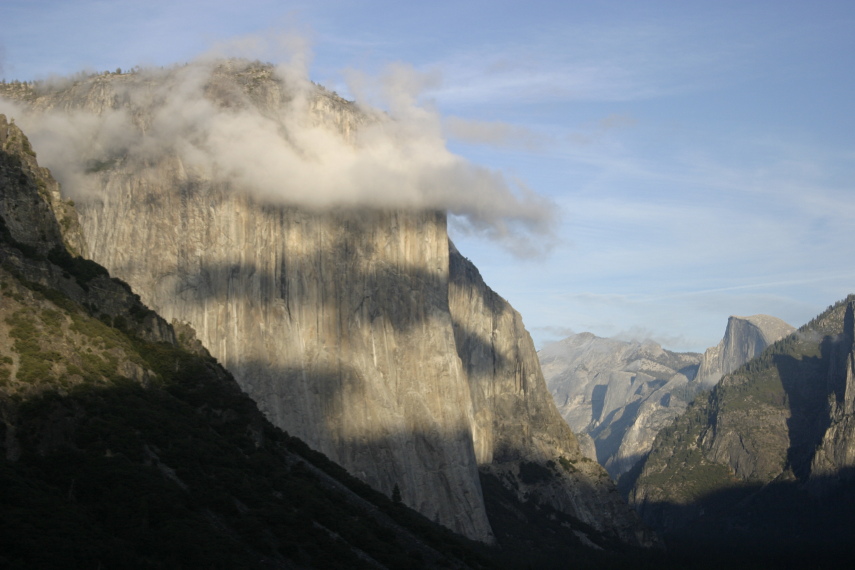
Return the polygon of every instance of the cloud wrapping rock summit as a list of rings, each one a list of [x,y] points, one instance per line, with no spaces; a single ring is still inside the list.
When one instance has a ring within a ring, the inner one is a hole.
[[[455,227],[496,240],[515,253],[530,254],[550,242],[555,223],[554,204],[517,181],[508,179],[503,173],[476,165],[448,151],[439,113],[418,103],[418,92],[422,83],[410,67],[392,66],[379,83],[379,92],[388,104],[388,111],[331,97],[327,101],[338,100],[350,122],[342,132],[332,130],[323,122],[312,118],[330,109],[318,109],[318,87],[308,80],[304,58],[292,58],[292,64],[259,67],[247,61],[202,58],[187,65],[164,70],[142,70],[130,75],[86,78],[98,84],[89,88],[113,90],[112,96],[83,109],[41,108],[37,97],[30,108],[0,99],[0,111],[17,118],[40,150],[40,159],[54,171],[68,194],[76,199],[89,199],[99,186],[93,180],[100,168],[117,160],[148,160],[169,152],[179,158],[188,175],[226,183],[231,189],[250,192],[263,201],[313,209],[356,207],[446,210],[455,220]],[[281,101],[254,103],[251,94],[227,84],[213,86],[227,92],[210,93],[218,67],[247,68],[254,65],[262,72],[250,80],[277,82],[282,89],[265,92],[281,94]],[[38,89],[80,89],[80,77],[41,85]]]

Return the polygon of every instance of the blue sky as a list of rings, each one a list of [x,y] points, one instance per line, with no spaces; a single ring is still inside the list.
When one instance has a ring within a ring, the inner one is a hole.
[[[258,0],[235,2],[23,1],[5,0],[0,7],[0,75],[8,80],[41,79],[85,69],[98,70],[187,62],[206,52],[247,54],[272,61],[288,56],[296,36],[310,47],[310,78],[347,97],[372,98],[371,81],[392,64],[405,64],[421,74],[420,103],[444,116],[448,148],[474,162],[500,172],[552,201],[560,219],[554,238],[539,243],[541,254],[521,257],[489,240],[458,232],[452,236],[461,251],[476,263],[489,284],[520,311],[537,344],[586,330],[602,336],[650,337],[675,350],[702,350],[719,342],[729,315],[772,314],[799,326],[855,289],[855,270],[847,255],[855,236],[855,8],[852,1],[581,2],[497,1],[411,3],[379,1],[290,2]]]

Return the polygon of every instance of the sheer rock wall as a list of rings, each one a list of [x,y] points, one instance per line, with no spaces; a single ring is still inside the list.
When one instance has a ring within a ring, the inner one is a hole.
[[[572,470],[557,467],[560,458],[575,462],[582,458],[575,438],[556,412],[520,316],[484,284],[476,270],[449,247],[445,213],[429,210],[386,210],[334,207],[321,209],[297,208],[250,194],[234,182],[182,160],[179,152],[144,147],[139,155],[118,150],[90,164],[84,180],[89,185],[78,202],[87,255],[133,286],[145,303],[167,319],[191,324],[200,339],[275,424],[296,435],[376,488],[390,494],[397,485],[404,502],[465,536],[488,542],[493,539],[477,471],[495,473],[522,495],[547,501],[603,533],[632,544],[649,545],[656,542],[618,496],[604,471],[591,461]],[[125,112],[143,134],[160,116],[165,79],[127,76],[97,77],[44,93],[31,93],[24,99],[33,112]],[[220,106],[252,105],[273,116],[289,106],[294,95],[262,65],[243,67],[229,63],[200,78],[206,96]],[[303,107],[310,120],[347,138],[368,119],[353,105],[318,87]],[[521,466],[535,463],[554,474],[538,482],[521,475]]]

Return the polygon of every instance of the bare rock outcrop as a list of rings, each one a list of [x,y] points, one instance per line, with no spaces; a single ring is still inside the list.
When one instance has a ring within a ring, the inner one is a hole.
[[[22,278],[32,283],[58,290],[73,300],[90,307],[97,307],[101,319],[112,322],[118,318],[123,327],[148,340],[175,342],[173,329],[143,304],[138,296],[131,294],[127,284],[109,277],[103,267],[79,256],[86,245],[73,202],[62,198],[59,185],[48,169],[40,166],[28,138],[15,123],[0,113],[0,237],[26,255],[0,255],[0,261]],[[127,314],[132,314],[135,318],[128,320]]]
[[[844,316],[843,331],[839,344],[834,347],[840,353],[836,360],[841,366],[831,367],[828,378],[828,408],[829,424],[811,461],[810,480],[812,490],[821,494],[834,490],[841,481],[852,482],[855,478],[855,343],[855,303],[849,302]]]
[[[627,471],[648,452],[657,432],[683,411],[695,392],[693,381],[701,355],[690,353],[673,353],[650,341],[642,342],[600,338],[590,333],[581,333],[545,346],[538,354],[548,387],[558,409],[573,431],[589,437],[594,445],[594,454],[591,458],[600,462],[615,479]]]
[[[85,250],[85,241],[78,222],[78,216],[72,202],[64,201],[60,193],[60,187],[47,168],[41,167],[36,160],[37,156],[28,139],[17,125],[0,113],[0,187],[7,191],[0,193],[0,204],[6,228],[14,239],[33,248],[40,254],[45,255],[53,248],[60,247],[78,255]],[[20,187],[31,192],[11,191]]]
[[[769,345],[793,332],[796,328],[775,317],[760,314],[747,317],[730,316],[724,336],[719,344],[706,350],[701,361],[697,376],[697,381],[702,389],[709,389],[716,385],[723,376],[730,373],[762,352]]]
[[[478,461],[482,471],[499,477],[509,488],[516,489],[521,499],[535,499],[569,514],[605,534],[615,533],[623,541],[632,544],[653,545],[656,541],[654,535],[638,526],[634,513],[629,512],[616,499],[616,489],[603,468],[582,454],[577,439],[559,414],[547,389],[534,346],[518,312],[484,283],[477,269],[452,246],[449,297],[457,347],[469,384],[474,413],[473,440]]]

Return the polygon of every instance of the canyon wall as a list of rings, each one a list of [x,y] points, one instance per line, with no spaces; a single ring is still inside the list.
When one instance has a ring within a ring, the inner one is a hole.
[[[269,173],[242,171],[239,177],[224,175],[222,162],[190,159],[178,144],[158,146],[144,136],[165,119],[163,95],[169,74],[160,77],[100,76],[45,92],[32,92],[18,98],[32,114],[87,113],[96,117],[115,112],[128,119],[136,129],[128,137],[143,137],[136,147],[104,149],[77,178],[77,202],[88,255],[134,287],[145,303],[167,319],[190,323],[203,344],[230,372],[272,422],[322,452],[377,489],[391,495],[397,487],[404,502],[461,534],[486,542],[494,540],[481,486],[481,477],[491,473],[523,498],[546,502],[604,534],[630,544],[648,546],[656,542],[618,496],[604,470],[581,456],[577,441],[556,412],[520,315],[484,284],[476,270],[449,245],[445,213],[431,208],[376,208],[355,204],[293,205],[247,189],[240,181]],[[257,108],[262,116],[288,118],[298,96],[265,65],[228,62],[199,75],[200,92],[217,108]],[[364,124],[380,119],[320,88],[312,88],[299,107],[303,119],[346,141]],[[278,136],[299,150],[284,118]],[[226,147],[239,154],[246,139],[228,141]]]

